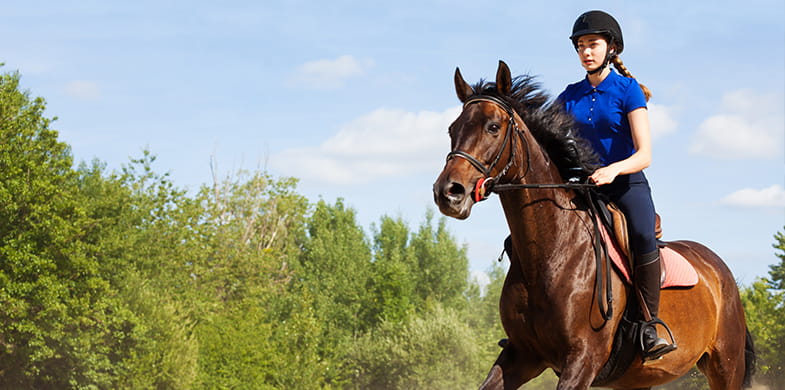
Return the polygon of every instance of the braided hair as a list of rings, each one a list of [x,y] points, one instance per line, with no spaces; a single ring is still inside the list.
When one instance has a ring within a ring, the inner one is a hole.
[[[635,78],[628,69],[623,63],[621,59],[618,55],[613,55],[610,61],[619,72],[624,76],[630,78]],[[640,87],[644,94],[647,103],[651,98],[652,94],[649,88],[644,85],[639,83]]]

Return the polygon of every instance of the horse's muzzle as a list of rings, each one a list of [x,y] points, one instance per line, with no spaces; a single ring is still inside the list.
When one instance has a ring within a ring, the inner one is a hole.
[[[440,212],[447,216],[459,219],[465,219],[469,217],[473,203],[474,203],[471,194],[463,184],[459,182],[450,180],[437,180],[433,186],[433,193],[435,202],[439,208]]]

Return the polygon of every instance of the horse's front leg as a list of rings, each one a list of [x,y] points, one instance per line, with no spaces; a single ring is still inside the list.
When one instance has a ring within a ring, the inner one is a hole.
[[[540,358],[523,347],[516,346],[509,342],[507,342],[483,383],[479,387],[480,390],[498,390],[517,389],[523,384],[536,377],[542,373],[546,367]]]

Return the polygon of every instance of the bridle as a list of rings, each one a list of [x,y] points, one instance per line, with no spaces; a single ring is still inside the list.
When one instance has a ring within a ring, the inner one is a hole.
[[[454,150],[448,153],[446,160],[448,161],[455,157],[463,158],[484,175],[484,177],[479,179],[476,184],[473,192],[474,196],[474,200],[478,202],[486,199],[493,190],[494,185],[503,176],[508,172],[515,160],[515,137],[512,136],[513,132],[520,138],[525,146],[527,159],[526,171],[521,177],[525,176],[529,169],[530,164],[528,160],[528,145],[526,139],[515,121],[515,112],[506,102],[499,98],[491,95],[473,95],[464,102],[464,109],[471,104],[485,101],[493,103],[502,108],[507,114],[509,118],[506,132],[498,152],[490,165],[486,167],[480,160],[466,152],[459,150]],[[504,168],[496,175],[492,177],[491,173],[500,160],[508,143],[510,143],[510,156],[508,161]]]
[[[507,129],[501,147],[490,165],[486,167],[481,161],[468,153],[460,150],[454,150],[448,153],[446,160],[448,161],[455,157],[463,158],[484,175],[475,185],[472,198],[477,202],[487,199],[491,194],[509,190],[524,189],[569,188],[575,189],[596,188],[595,184],[587,182],[582,183],[572,180],[565,183],[553,183],[533,184],[515,183],[501,184],[497,181],[508,172],[515,160],[515,137],[511,136],[514,131],[524,146],[526,158],[526,167],[523,174],[517,179],[522,180],[529,171],[531,165],[528,141],[515,120],[515,113],[511,106],[498,97],[490,95],[473,95],[464,102],[464,109],[471,104],[484,101],[494,103],[503,109],[509,117]],[[495,176],[491,175],[493,169],[500,160],[509,141],[510,145],[510,157],[504,168]]]
[[[486,167],[480,160],[466,152],[459,150],[454,150],[448,153],[446,160],[448,161],[455,157],[463,158],[484,175],[475,185],[473,198],[477,202],[487,199],[491,193],[509,190],[526,189],[569,188],[582,190],[587,201],[589,214],[594,226],[594,248],[596,265],[595,293],[598,298],[598,305],[601,316],[607,322],[612,316],[613,312],[612,301],[612,286],[610,276],[603,277],[602,266],[604,257],[605,268],[610,272],[610,258],[601,237],[598,218],[599,214],[592,199],[592,191],[588,189],[597,188],[596,184],[587,181],[583,183],[571,180],[565,183],[547,183],[541,184],[509,183],[501,184],[497,181],[507,173],[515,160],[515,137],[511,135],[514,131],[521,140],[526,156],[526,168],[523,174],[517,180],[522,180],[529,171],[531,163],[528,141],[515,120],[515,113],[510,105],[500,98],[489,95],[473,95],[464,102],[464,109],[470,104],[484,101],[494,103],[503,109],[509,117],[507,129],[501,147],[490,165]],[[510,157],[504,168],[496,176],[491,176],[492,171],[499,162],[509,141],[510,145]],[[601,300],[603,281],[605,285],[605,303]]]

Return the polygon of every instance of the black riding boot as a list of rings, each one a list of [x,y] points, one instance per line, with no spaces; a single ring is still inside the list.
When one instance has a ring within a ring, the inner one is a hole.
[[[640,292],[645,305],[651,317],[651,320],[659,320],[657,316],[660,296],[661,278],[660,261],[659,250],[640,256],[635,267],[634,274],[634,282],[635,286]],[[643,354],[645,360],[651,360],[660,358],[663,355],[676,349],[676,346],[663,339],[658,336],[656,328],[654,324],[648,324],[643,330]]]

